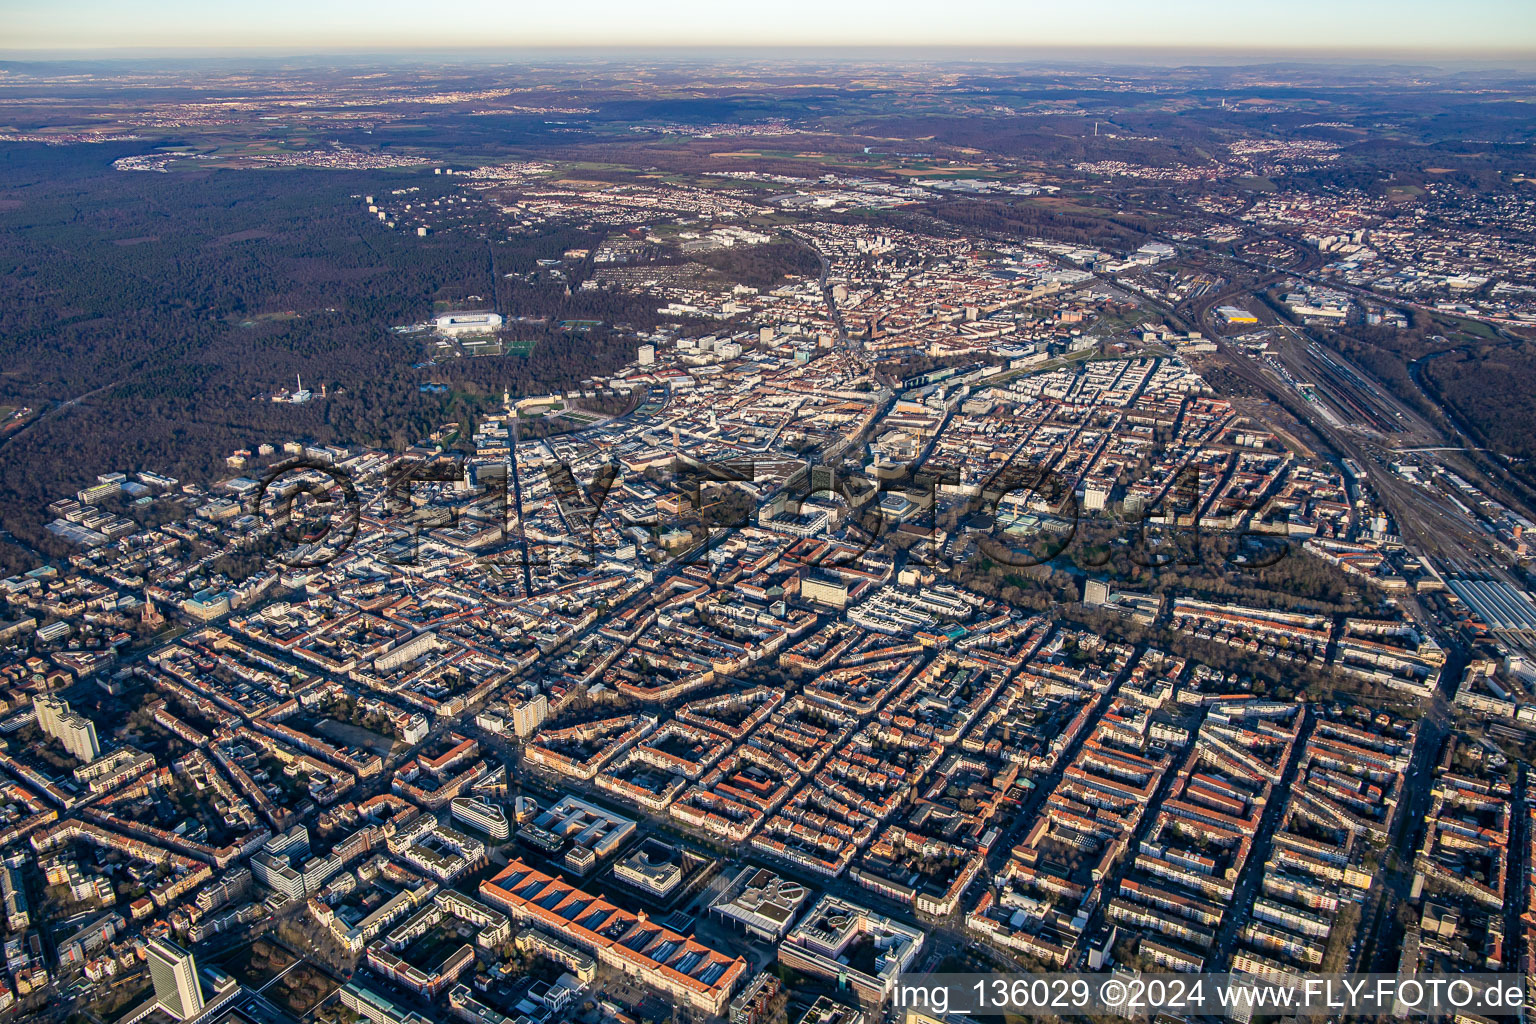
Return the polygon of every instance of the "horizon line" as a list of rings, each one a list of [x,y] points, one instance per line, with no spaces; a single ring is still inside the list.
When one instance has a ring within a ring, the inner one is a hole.
[[[1347,57],[1381,60],[1395,58],[1524,61],[1536,72],[1536,48],[1360,46],[1356,45],[1244,47],[1213,44],[1067,43],[761,43],[611,43],[520,42],[516,44],[434,45],[380,45],[301,47],[278,45],[219,45],[23,47],[0,48],[0,61],[121,59],[171,57],[214,59],[244,57],[287,59],[341,57],[439,57],[449,55],[488,57],[518,54],[575,54],[776,55],[780,56],[879,53],[1018,56],[1027,54],[1095,56],[1159,55],[1218,56],[1230,58],[1258,58],[1325,59]]]

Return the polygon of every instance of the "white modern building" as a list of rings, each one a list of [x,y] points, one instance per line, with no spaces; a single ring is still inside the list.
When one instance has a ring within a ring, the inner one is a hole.
[[[294,900],[301,900],[319,890],[342,866],[342,862],[334,853],[325,857],[311,857],[308,831],[304,826],[299,825],[270,839],[250,861],[251,873],[261,884]]]
[[[534,733],[548,717],[549,706],[547,696],[538,694],[516,706],[513,711],[513,725],[516,735],[520,738],[526,738]]]
[[[614,871],[616,877],[658,898],[665,897],[679,886],[684,878],[680,851],[673,847],[654,838],[645,838],[635,850],[616,864]]]
[[[95,761],[100,755],[100,747],[93,722],[81,715],[72,711],[66,701],[49,694],[34,697],[34,708],[37,722],[42,731],[62,743],[73,756],[84,762]]]
[[[797,882],[785,879],[764,868],[748,867],[739,872],[718,900],[710,906],[710,914],[743,928],[748,933],[776,943],[789,931],[799,910],[810,896],[806,887]]]
[[[510,826],[504,810],[496,804],[468,797],[456,797],[450,803],[450,812],[453,818],[470,825],[497,841],[507,841],[510,837]]]
[[[435,324],[438,333],[450,337],[490,334],[500,329],[503,323],[502,315],[492,312],[453,312],[436,317]]]
[[[881,1005],[892,993],[902,972],[908,970],[919,954],[924,936],[919,930],[875,913],[861,906],[829,894],[824,896],[786,937],[779,950],[779,960],[792,969],[848,985],[865,1005]],[[846,952],[858,942],[873,942],[877,952],[869,969],[858,969],[849,964]]]
[[[205,1007],[193,954],[165,938],[151,938],[147,946],[147,959],[157,1002],[178,1020],[187,1020],[197,1017]]]

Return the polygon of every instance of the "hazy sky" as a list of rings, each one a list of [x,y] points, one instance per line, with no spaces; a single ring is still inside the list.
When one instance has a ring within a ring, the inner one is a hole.
[[[1536,4],[1528,0],[1020,0],[852,0],[777,0],[749,3],[738,0],[673,0],[657,4],[598,0],[524,2],[510,0],[0,0],[0,51],[120,48],[269,49],[305,53],[360,49],[612,45],[947,45],[1117,47],[1483,51],[1536,53]]]

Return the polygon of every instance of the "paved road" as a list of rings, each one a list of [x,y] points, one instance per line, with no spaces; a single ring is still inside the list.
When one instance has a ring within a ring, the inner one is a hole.
[[[1415,852],[1423,834],[1424,816],[1430,804],[1434,780],[1433,768],[1452,725],[1449,696],[1466,665],[1466,654],[1458,644],[1449,644],[1439,687],[1422,716],[1410,760],[1404,795],[1394,819],[1382,865],[1362,915],[1362,933],[1359,938],[1360,962],[1372,970],[1395,972],[1400,957],[1402,930],[1396,920],[1395,907],[1410,896]],[[1510,932],[1511,939],[1520,933]]]

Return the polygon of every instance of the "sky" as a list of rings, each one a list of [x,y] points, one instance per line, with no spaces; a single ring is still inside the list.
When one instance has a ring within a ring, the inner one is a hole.
[[[1272,50],[1523,54],[1536,58],[1536,4],[1528,0],[1053,0],[851,0],[773,0],[769,2],[678,0],[656,3],[607,0],[224,0],[0,0],[0,51],[68,52],[117,49],[274,51],[293,54],[357,51],[596,46],[944,46],[1210,49],[1249,52]]]

